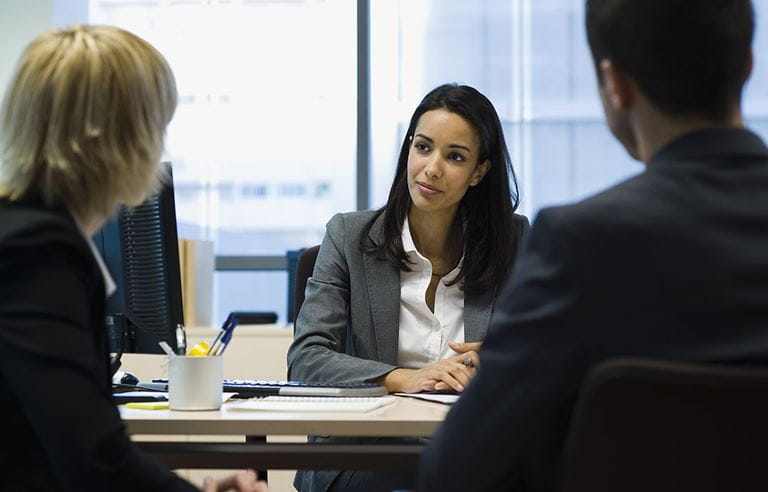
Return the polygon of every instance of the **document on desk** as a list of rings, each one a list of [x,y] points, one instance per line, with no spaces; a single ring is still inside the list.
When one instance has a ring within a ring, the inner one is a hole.
[[[456,394],[440,393],[395,393],[395,396],[402,396],[446,404],[450,405],[454,403],[459,399],[460,395]]]
[[[112,397],[113,401],[117,404],[140,402],[162,402],[168,400],[168,392],[146,391],[127,391],[129,392],[113,393]],[[233,392],[224,392],[222,395],[222,403],[225,403],[237,394]]]
[[[232,403],[228,405],[227,410],[244,411],[302,412],[366,412],[389,405],[394,403],[396,399],[392,396],[372,397],[309,397],[287,396],[268,396],[266,397],[258,397]]]

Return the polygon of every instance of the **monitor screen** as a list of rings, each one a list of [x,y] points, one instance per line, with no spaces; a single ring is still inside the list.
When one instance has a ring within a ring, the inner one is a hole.
[[[169,167],[169,179],[159,193],[138,206],[130,209],[123,207],[93,238],[118,288],[107,301],[106,320],[112,352],[162,353],[158,342],[165,341],[176,350],[175,326],[183,323],[183,314],[174,195]]]

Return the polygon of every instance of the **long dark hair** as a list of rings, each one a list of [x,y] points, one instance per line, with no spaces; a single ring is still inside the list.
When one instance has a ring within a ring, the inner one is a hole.
[[[379,248],[379,256],[404,271],[410,271],[409,261],[402,244],[402,228],[411,204],[407,181],[407,165],[409,150],[414,132],[420,118],[427,111],[443,109],[461,116],[477,131],[480,141],[478,164],[488,160],[491,167],[478,185],[469,188],[461,201],[457,220],[463,221],[464,233],[464,257],[460,273],[455,282],[461,281],[464,292],[468,294],[479,293],[498,288],[506,279],[514,263],[517,240],[513,224],[513,215],[518,205],[518,188],[499,118],[491,102],[473,87],[454,84],[445,84],[434,89],[425,96],[412,116],[400,151],[396,172],[384,210],[384,241]]]

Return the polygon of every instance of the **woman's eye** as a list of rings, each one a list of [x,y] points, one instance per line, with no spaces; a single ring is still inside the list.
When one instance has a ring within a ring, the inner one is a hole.
[[[461,162],[465,161],[465,160],[464,156],[458,153],[450,153],[448,157],[451,160],[458,161],[456,162]]]
[[[426,144],[421,142],[418,142],[414,144],[414,147],[420,152],[426,152],[430,149],[429,148]]]

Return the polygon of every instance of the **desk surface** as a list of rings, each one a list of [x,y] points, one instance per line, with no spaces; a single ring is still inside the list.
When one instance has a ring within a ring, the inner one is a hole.
[[[444,419],[450,407],[446,405],[418,400],[406,397],[398,397],[394,404],[365,413],[351,412],[344,413],[318,412],[252,412],[228,410],[229,404],[225,404],[220,411],[183,411],[130,409],[120,406],[120,412],[130,434],[154,434],[169,435],[173,434],[238,435],[319,435],[348,436],[431,436]]]

